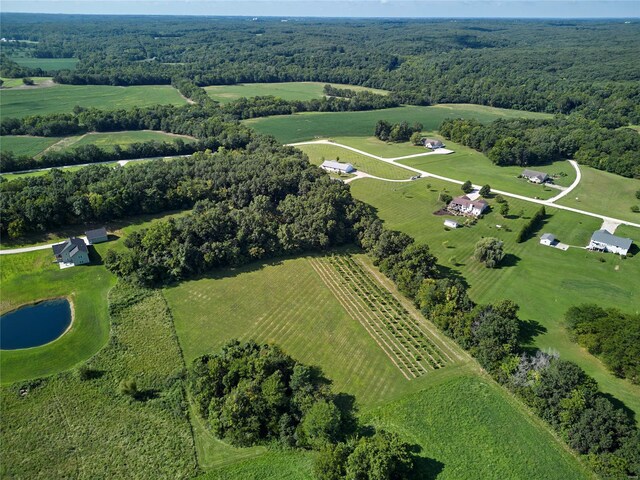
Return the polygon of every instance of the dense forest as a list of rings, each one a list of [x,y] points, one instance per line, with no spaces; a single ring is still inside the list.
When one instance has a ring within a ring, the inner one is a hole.
[[[520,119],[506,120],[500,119],[488,124],[482,124],[474,120],[454,119],[444,121],[438,130],[446,138],[473,148],[486,154],[491,161],[498,165],[514,165],[523,166],[547,164],[553,161],[567,158],[574,159],[580,163],[628,177],[640,178],[640,136],[634,130],[626,128],[616,129],[605,128],[592,121],[574,115],[566,117],[559,117],[552,120],[526,120]]]
[[[123,85],[142,84],[170,84],[174,78],[188,78],[200,86],[249,82],[313,81],[353,84],[386,89],[396,93],[403,103],[473,103],[556,113],[582,112],[587,118],[622,124],[640,124],[640,66],[636,60],[640,55],[638,43],[639,25],[599,21],[473,20],[371,20],[355,19],[329,20],[297,19],[284,23],[277,19],[194,17],[130,17],[4,14],[2,18],[3,36],[11,39],[37,41],[27,50],[24,43],[16,42],[4,49],[11,55],[11,47],[41,58],[77,57],[81,60],[74,71],[58,72],[55,80],[62,83]],[[7,75],[16,66],[3,62],[2,74]],[[38,75],[39,71],[20,71],[11,76]]]

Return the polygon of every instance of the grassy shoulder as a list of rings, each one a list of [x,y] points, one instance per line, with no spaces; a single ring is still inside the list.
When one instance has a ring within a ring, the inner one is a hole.
[[[151,470],[154,478],[188,479],[198,472],[191,430],[184,406],[184,396],[181,378],[183,365],[168,308],[160,292],[142,291],[119,284],[111,292],[109,297],[113,323],[111,340],[107,346],[84,365],[90,374],[86,379],[75,373],[65,373],[45,379],[5,386],[0,390],[3,418],[0,447],[3,459],[2,476],[9,478],[34,478],[40,476],[51,478],[147,478]],[[137,381],[139,396],[135,400],[119,391],[119,383],[128,377]]]
[[[70,113],[76,105],[84,107],[94,107],[107,110],[126,109],[163,104],[183,105],[187,103],[172,86],[156,85],[120,87],[116,86],[95,86],[61,85],[57,84],[48,88],[20,89],[9,89],[3,92],[0,100],[1,118],[20,118],[31,115],[42,115],[54,113]]]
[[[640,180],[622,177],[618,175],[581,165],[580,167],[582,175],[581,182],[573,191],[557,202],[560,204],[634,222],[640,224],[640,213],[635,213],[630,210],[633,205],[640,206],[640,202],[635,195],[640,188]]]
[[[373,135],[377,120],[384,120],[394,123],[405,121],[410,123],[421,122],[426,130],[436,130],[445,119],[459,117],[476,119],[483,122],[489,122],[499,118],[551,118],[550,115],[513,110],[466,104],[445,104],[426,107],[414,106],[409,106],[380,110],[353,112],[312,112],[290,115],[269,117],[247,120],[245,122],[259,132],[272,135],[283,143],[291,143],[321,138],[351,136],[367,137]]]
[[[595,253],[583,250],[593,232],[601,227],[601,222],[597,219],[552,208],[547,209],[548,216],[538,234],[553,233],[562,242],[576,247],[565,251],[540,245],[537,236],[519,244],[514,241],[520,228],[539,207],[528,202],[509,199],[511,214],[506,219],[498,213],[494,200],[488,200],[493,210],[474,225],[454,230],[445,229],[443,222],[446,217],[432,215],[442,206],[437,197],[443,189],[454,195],[461,191],[457,186],[431,179],[423,179],[409,183],[389,183],[364,178],[350,185],[354,196],[376,207],[379,215],[389,228],[400,230],[429,245],[443,266],[460,273],[470,285],[470,294],[476,302],[487,303],[507,298],[521,305],[520,317],[531,324],[532,344],[540,348],[557,350],[562,358],[576,362],[597,380],[602,390],[613,395],[638,414],[640,410],[640,388],[625,380],[614,377],[599,360],[571,341],[563,323],[564,315],[568,307],[589,301],[607,307],[615,307],[634,313],[637,309],[631,286],[640,282],[640,256],[623,259],[616,255]],[[497,269],[488,269],[472,259],[475,244],[481,237],[497,237],[505,242],[505,250],[508,255],[502,267]],[[629,227],[623,232],[632,237],[636,244],[640,244],[640,230]]]
[[[203,87],[211,98],[223,104],[228,103],[243,97],[249,98],[251,97],[271,95],[286,100],[308,100],[317,99],[325,97],[323,90],[325,83],[319,82],[283,82],[279,83],[250,83],[231,85],[218,85]],[[342,89],[348,89],[356,91],[368,91],[373,93],[385,95],[389,93],[388,91],[358,86],[339,84],[331,84],[332,86]]]

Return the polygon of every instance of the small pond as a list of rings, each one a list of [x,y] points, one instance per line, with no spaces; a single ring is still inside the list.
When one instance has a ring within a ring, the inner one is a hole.
[[[34,347],[46,344],[60,337],[70,326],[72,317],[70,303],[65,299],[56,299],[22,307],[4,315],[0,316],[0,349],[10,350]]]

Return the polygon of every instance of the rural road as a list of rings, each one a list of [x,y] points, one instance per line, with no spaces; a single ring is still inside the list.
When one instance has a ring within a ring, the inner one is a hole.
[[[342,182],[346,183],[350,183],[356,180],[363,178],[371,178],[382,181],[391,182],[409,182],[413,180],[409,179],[403,179],[399,180],[389,179],[379,177],[371,175],[367,173],[359,171],[357,171],[353,174],[356,176],[347,179]]]
[[[582,177],[580,169],[577,162],[573,160],[568,160],[571,165],[572,165],[576,172],[576,178],[572,184],[566,189],[557,195],[547,200],[549,202],[554,202],[565,196],[573,190],[580,182]]]
[[[492,193],[496,193],[508,197],[572,212],[600,219],[607,222],[627,225],[640,228],[640,224],[591,212],[553,203],[556,200],[567,194],[579,183],[581,176],[579,169],[574,165],[577,171],[576,181],[566,190],[549,200],[536,199],[529,197],[495,189],[492,189]],[[412,167],[394,162],[401,160],[418,156],[430,155],[434,152],[403,157],[389,158],[380,157],[355,148],[326,140],[311,141],[289,144],[289,146],[307,145],[314,144],[325,144],[337,146],[383,162],[421,174],[422,177],[429,177],[438,179],[452,183],[461,185],[465,182],[443,176],[434,174]],[[475,189],[480,189],[481,185],[473,185]]]

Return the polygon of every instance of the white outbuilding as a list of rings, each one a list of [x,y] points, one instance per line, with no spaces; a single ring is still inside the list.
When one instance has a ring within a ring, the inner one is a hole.
[[[556,241],[556,239],[554,235],[549,233],[546,233],[541,236],[540,240],[540,244],[548,246],[552,246]]]
[[[329,160],[325,160],[319,167],[329,172],[340,173],[351,173],[355,171],[355,168],[349,163],[341,163],[337,161]]]
[[[453,228],[454,229],[459,227],[459,225],[456,221],[448,219],[444,221],[444,225],[449,228]]]

